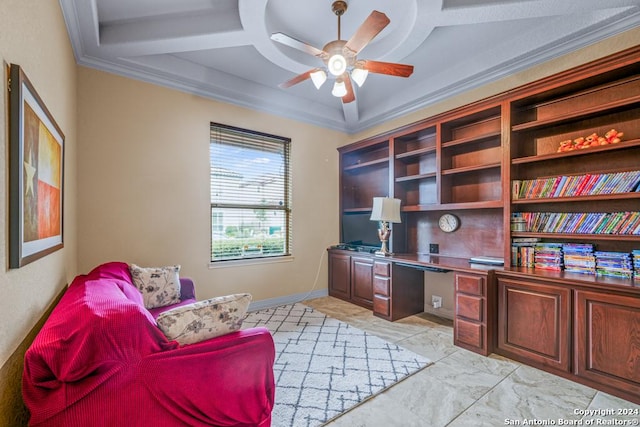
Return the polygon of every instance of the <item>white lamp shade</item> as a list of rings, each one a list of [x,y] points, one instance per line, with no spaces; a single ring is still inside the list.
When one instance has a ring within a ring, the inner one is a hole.
[[[342,97],[346,95],[347,93],[346,87],[344,82],[340,81],[336,81],[332,90],[332,95],[336,97]]]
[[[310,74],[311,79],[316,88],[317,89],[321,89],[320,88],[324,83],[327,80],[327,76],[324,70],[318,70],[311,73]]]
[[[345,58],[340,54],[332,55],[328,61],[327,65],[329,72],[335,76],[341,76],[345,71],[347,66],[347,62]]]
[[[373,197],[373,206],[370,220],[375,221],[385,221],[393,223],[401,223],[400,210],[400,199],[397,199],[385,197]]]
[[[364,84],[368,75],[369,71],[361,68],[356,68],[352,70],[351,76],[354,82],[360,87]]]

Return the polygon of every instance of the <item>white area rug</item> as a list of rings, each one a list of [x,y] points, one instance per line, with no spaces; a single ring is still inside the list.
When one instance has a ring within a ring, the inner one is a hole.
[[[272,332],[276,347],[276,357],[274,369],[276,384],[275,406],[272,415],[272,427],[282,427],[319,426],[362,402],[370,397],[431,364],[430,360],[335,319],[302,304],[293,304],[249,313],[243,324],[243,328],[265,326]]]

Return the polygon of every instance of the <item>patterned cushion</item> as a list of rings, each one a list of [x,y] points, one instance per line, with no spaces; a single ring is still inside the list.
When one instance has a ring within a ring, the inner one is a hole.
[[[240,329],[249,304],[252,298],[250,294],[246,293],[218,297],[171,309],[159,315],[156,320],[157,324],[169,340],[174,340],[182,345],[192,344],[235,331]]]
[[[179,277],[180,265],[152,268],[143,268],[131,263],[130,270],[134,285],[139,289],[143,296],[144,305],[147,309],[166,306],[180,302],[180,282]]]

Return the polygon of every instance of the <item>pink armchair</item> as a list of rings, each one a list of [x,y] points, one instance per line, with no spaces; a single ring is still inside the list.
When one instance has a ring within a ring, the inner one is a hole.
[[[191,345],[181,346],[176,341],[168,341],[155,323],[155,317],[166,309],[195,301],[193,282],[182,279],[182,301],[174,306],[150,311],[144,308],[141,294],[132,283],[127,263],[108,263],[98,267],[88,274],[76,277],[25,355],[23,382],[24,401],[31,414],[30,426],[100,426],[109,427],[117,425],[140,426],[270,426],[275,388],[273,369],[275,353],[272,337],[265,328],[255,328],[239,331]]]

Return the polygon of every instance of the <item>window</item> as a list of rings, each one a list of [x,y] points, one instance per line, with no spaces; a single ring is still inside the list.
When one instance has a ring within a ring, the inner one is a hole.
[[[252,258],[264,258],[290,255],[291,231],[290,184],[290,139],[212,123],[210,138],[211,240],[211,262]]]

